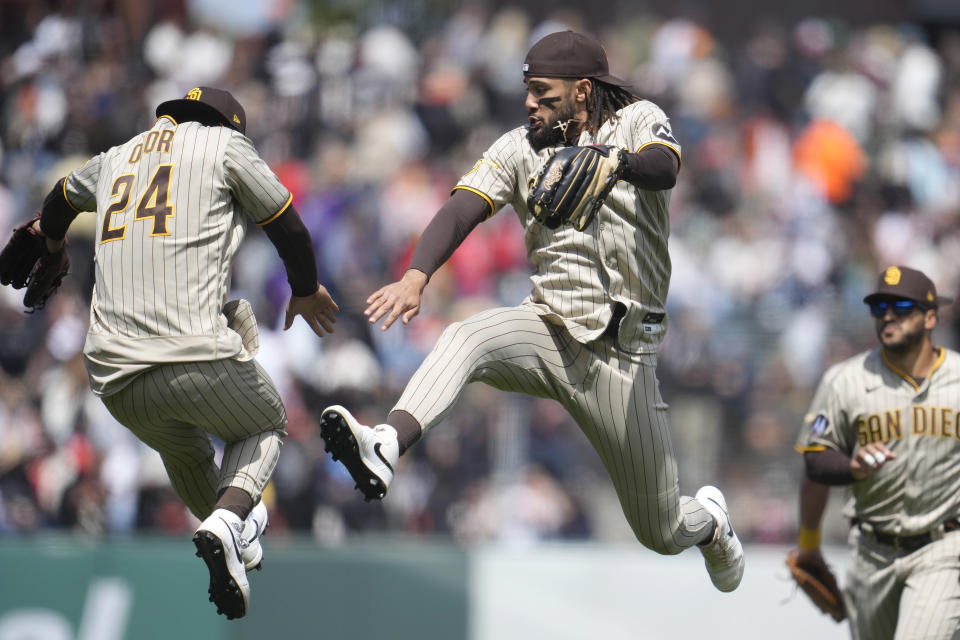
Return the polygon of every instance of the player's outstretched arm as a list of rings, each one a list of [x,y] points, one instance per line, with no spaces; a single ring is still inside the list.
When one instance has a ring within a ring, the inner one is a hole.
[[[368,307],[364,312],[371,324],[375,323],[381,318],[386,316],[380,330],[387,330],[399,317],[404,325],[419,313],[422,293],[428,279],[426,274],[416,269],[409,269],[400,280],[385,286],[373,293],[367,300]]]
[[[306,296],[292,296],[286,308],[284,330],[288,330],[292,325],[297,315],[301,315],[314,332],[320,337],[334,332],[333,324],[337,321],[335,315],[339,308],[325,287],[319,284],[317,289],[313,294]]]
[[[415,249],[409,268],[401,279],[374,292],[366,301],[368,306],[364,313],[372,325],[385,316],[381,329],[386,331],[399,317],[405,325],[419,313],[422,292],[431,276],[453,253],[471,231],[491,213],[489,204],[482,197],[468,190],[455,188],[451,196],[435,215],[422,234]]]

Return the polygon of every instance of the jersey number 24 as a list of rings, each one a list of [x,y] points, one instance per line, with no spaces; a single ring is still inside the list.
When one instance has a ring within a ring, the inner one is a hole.
[[[174,164],[161,164],[157,168],[147,187],[139,197],[133,220],[153,219],[153,226],[150,236],[161,236],[170,235],[166,219],[174,215],[174,208],[169,199],[170,177]],[[126,232],[127,223],[113,227],[113,216],[122,215],[130,203],[132,188],[136,179],[135,172],[119,176],[113,184],[111,191],[112,202],[105,212],[101,229],[100,243],[104,243],[124,238]]]

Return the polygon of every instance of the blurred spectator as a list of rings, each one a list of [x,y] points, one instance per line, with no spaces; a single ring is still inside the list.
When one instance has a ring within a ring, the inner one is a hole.
[[[747,36],[730,42],[694,16],[642,14],[591,28],[593,15],[570,9],[544,16],[475,2],[439,4],[427,20],[420,3],[341,3],[336,13],[319,2],[243,2],[227,12],[210,0],[138,3],[0,2],[0,228],[9,229],[32,214],[51,179],[149,123],[155,104],[199,84],[224,85],[247,107],[253,141],[290,188],[316,244],[320,274],[344,309],[334,335],[322,344],[302,331],[277,332],[287,291],[281,265],[263,235],[252,229],[232,275],[235,293],[250,300],[260,320],[265,365],[286,399],[290,424],[273,483],[265,495],[271,509],[271,535],[305,531],[332,545],[356,531],[377,530],[509,542],[562,537],[611,538],[618,532],[601,514],[610,497],[599,461],[564,412],[550,402],[468,391],[442,432],[402,461],[406,468],[383,505],[358,502],[349,477],[325,461],[316,427],[318,412],[334,399],[383,415],[442,328],[479,305],[516,304],[530,288],[521,231],[509,209],[483,224],[436,275],[416,321],[389,334],[371,330],[361,313],[366,296],[405,269],[414,241],[453,183],[504,128],[523,121],[521,59],[533,40],[566,27],[594,31],[639,91],[667,108],[686,154],[672,203],[670,329],[660,357],[663,396],[690,419],[676,421],[681,468],[716,470],[750,542],[792,542],[799,460],[789,447],[820,370],[867,346],[859,293],[888,262],[920,267],[949,292],[960,286],[960,30],[941,25],[934,33],[906,24],[855,25],[815,15],[792,23],[759,22]],[[30,317],[21,312],[22,293],[0,288],[0,530],[21,534],[51,527],[108,535],[151,530],[178,534],[196,525],[171,493],[160,461],[92,401],[77,353],[86,330],[95,219],[80,216],[71,230],[73,273],[48,308]]]

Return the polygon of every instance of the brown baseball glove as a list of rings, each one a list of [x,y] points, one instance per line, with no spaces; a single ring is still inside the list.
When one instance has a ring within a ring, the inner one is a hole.
[[[843,621],[846,617],[843,595],[839,588],[835,577],[830,568],[819,554],[811,558],[799,556],[797,549],[793,549],[787,555],[786,562],[792,577],[800,588],[821,611],[829,615],[837,622]]]
[[[581,232],[587,227],[622,174],[626,165],[625,155],[620,149],[611,146],[596,145],[580,147],[566,147],[556,152],[529,180],[528,208],[537,221],[554,230],[562,224],[569,224]]]
[[[47,248],[45,239],[33,230],[33,223],[40,218],[36,217],[13,230],[12,236],[0,253],[0,284],[13,286],[16,290],[27,287],[23,302],[29,313],[44,307],[49,297],[55,293],[69,269],[69,260],[66,250],[66,241],[58,251],[50,252]]]

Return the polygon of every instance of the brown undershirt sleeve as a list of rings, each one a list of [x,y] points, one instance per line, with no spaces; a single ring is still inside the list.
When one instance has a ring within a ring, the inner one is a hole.
[[[672,188],[676,183],[676,179],[680,168],[679,159],[675,152],[663,144],[650,144],[636,153],[627,153],[627,166],[622,179],[639,188],[647,190],[664,190]]]
[[[284,264],[293,295],[299,297],[309,296],[316,292],[318,288],[316,261],[310,236],[299,214],[291,204],[279,217],[262,227],[276,249]]]
[[[473,229],[491,213],[489,204],[481,196],[464,189],[455,189],[449,199],[438,211],[424,230],[416,246],[409,268],[418,270],[426,274],[429,279],[440,266],[447,261],[456,249]]]
[[[63,185],[66,178],[61,178],[46,196],[41,207],[40,220],[40,228],[44,235],[54,240],[63,240],[70,225],[78,213],[67,201],[63,189]]]
[[[818,483],[833,486],[852,484],[855,480],[850,467],[850,457],[838,451],[831,449],[826,449],[822,451],[809,451],[804,454],[804,458],[807,478]]]

